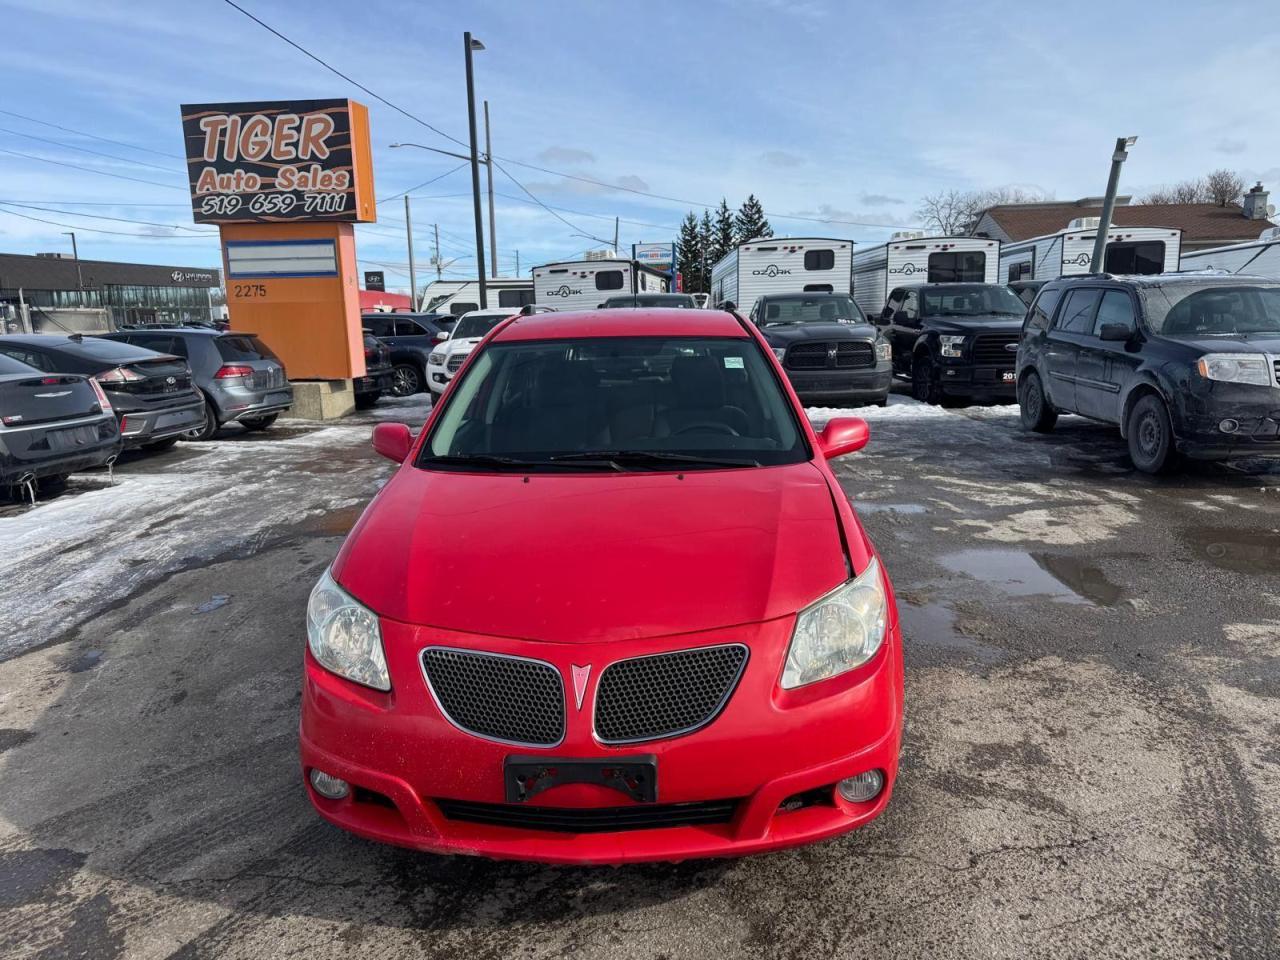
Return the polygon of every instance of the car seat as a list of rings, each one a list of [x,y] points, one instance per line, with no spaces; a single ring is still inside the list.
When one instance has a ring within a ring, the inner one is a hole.
[[[723,359],[711,356],[677,357],[671,367],[673,402],[663,416],[665,430],[673,436],[698,424],[722,424],[741,436],[750,434],[749,420],[742,408],[727,404]],[[713,426],[708,432],[718,432]]]

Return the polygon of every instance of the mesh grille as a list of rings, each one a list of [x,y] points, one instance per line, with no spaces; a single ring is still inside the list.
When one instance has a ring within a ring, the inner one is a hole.
[[[835,365],[842,368],[871,367],[875,365],[874,347],[871,343],[860,341],[845,341],[837,344],[837,354]]]
[[[818,369],[826,367],[828,363],[827,351],[833,345],[827,342],[812,341],[793,344],[786,350],[785,367],[792,369]]]
[[[446,367],[449,372],[457,372],[463,364],[467,356],[459,354],[451,356],[448,358]]]
[[[1015,361],[1015,355],[1005,349],[1008,344],[1017,343],[1020,338],[1020,334],[985,334],[978,336],[975,340],[972,351],[972,358],[975,363],[980,363],[1001,365],[1013,367]]]
[[[564,736],[564,692],[560,673],[549,665],[538,661],[442,648],[429,648],[422,653],[423,669],[435,697],[449,720],[461,729],[482,737],[533,746],[555,746]]]
[[[741,675],[747,659],[747,647],[735,644],[681,651],[622,661],[609,665],[601,674],[596,696],[595,725],[597,738],[606,743],[627,743],[687,733],[711,722],[727,702]]]
[[[590,808],[564,808],[488,803],[440,799],[435,801],[446,817],[452,820],[533,830],[578,833],[616,832],[634,830],[728,823],[733,817],[738,800],[719,800],[660,805],[642,804],[620,807]]]

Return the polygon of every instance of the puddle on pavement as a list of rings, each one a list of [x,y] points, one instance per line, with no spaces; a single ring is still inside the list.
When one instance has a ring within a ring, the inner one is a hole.
[[[227,604],[230,600],[230,596],[223,594],[214,594],[211,599],[197,606],[194,611],[198,614],[202,614],[211,612]]]
[[[327,511],[310,517],[300,526],[304,532],[321,536],[346,536],[362,514],[364,509],[364,505],[355,505]]]
[[[1058,602],[1090,604],[1108,606],[1115,604],[1123,594],[1121,588],[1110,582],[1099,568],[1079,558],[1060,555],[1038,554],[1006,549],[968,549],[943,556],[938,559],[946,568],[991,585],[1012,596],[1045,596]]]
[[[888,513],[916,515],[925,513],[927,509],[924,505],[909,503],[883,503],[871,501],[850,501],[856,513],[863,514]]]
[[[99,650],[89,650],[67,665],[68,672],[75,673],[85,672],[95,668],[100,665],[103,659],[103,652]]]
[[[1001,650],[963,633],[956,623],[956,614],[943,604],[930,602],[919,604],[904,602],[897,605],[905,647],[909,652],[915,644],[965,654],[984,663],[997,663],[1005,657]]]
[[[1237,572],[1273,574],[1280,573],[1280,531],[1248,531],[1225,528],[1193,528],[1182,534],[1196,555],[1214,566]]]

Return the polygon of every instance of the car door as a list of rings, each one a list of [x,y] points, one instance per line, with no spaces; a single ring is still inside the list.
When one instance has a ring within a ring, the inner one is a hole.
[[[921,331],[919,290],[909,289],[903,292],[900,309],[894,313],[892,332],[893,348],[902,368],[910,371],[913,352]]]
[[[1062,412],[1079,412],[1077,386],[1077,363],[1080,349],[1092,336],[1094,318],[1101,294],[1098,288],[1073,288],[1068,292],[1046,337],[1045,366],[1050,380],[1049,391],[1054,406]]]
[[[1121,287],[1102,290],[1090,335],[1082,339],[1078,348],[1075,374],[1078,412],[1087,417],[1111,423],[1118,423],[1120,418],[1120,401],[1123,385],[1133,376],[1141,358],[1131,340],[1105,341],[1101,339],[1102,327],[1107,324],[1126,326],[1132,335],[1135,330],[1135,311],[1130,293]]]
[[[402,316],[393,318],[394,326],[394,333],[390,341],[393,346],[408,347],[414,347],[430,351],[434,343],[434,336],[440,328],[428,329],[428,322],[415,318]]]

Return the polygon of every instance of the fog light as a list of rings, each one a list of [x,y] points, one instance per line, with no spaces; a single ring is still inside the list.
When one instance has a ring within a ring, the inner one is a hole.
[[[335,800],[341,799],[349,793],[349,786],[347,782],[320,770],[312,768],[309,775],[311,784],[317,793],[328,799]]]
[[[879,770],[871,770],[840,781],[837,785],[838,793],[847,801],[858,803],[866,802],[872,800],[880,794],[884,784],[884,774]]]
[[[1220,431],[1227,434],[1234,434],[1239,430],[1240,426],[1237,420],[1231,419],[1225,419],[1219,423],[1219,427]]]

